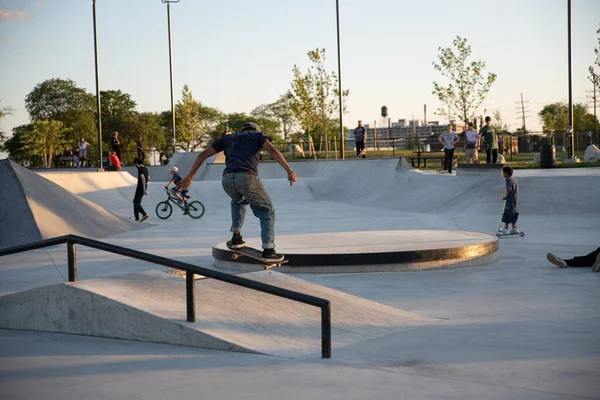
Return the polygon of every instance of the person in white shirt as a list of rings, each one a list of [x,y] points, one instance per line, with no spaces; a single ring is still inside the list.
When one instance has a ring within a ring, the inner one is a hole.
[[[79,155],[80,167],[84,167],[87,160],[87,150],[90,145],[89,143],[85,141],[84,137],[82,137],[81,136],[79,144],[78,142],[79,151]]]
[[[481,138],[479,134],[474,128],[473,122],[469,122],[467,131],[465,133],[465,153],[466,163],[469,164],[472,162],[478,162],[478,149]]]
[[[443,133],[437,138],[444,146],[445,157],[444,160],[444,169],[448,171],[448,173],[452,173],[452,161],[454,157],[454,148],[455,144],[459,141],[459,137],[453,130],[452,125],[449,125],[449,131]]]

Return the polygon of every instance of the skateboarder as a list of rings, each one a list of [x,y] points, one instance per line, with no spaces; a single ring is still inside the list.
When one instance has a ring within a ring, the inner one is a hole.
[[[512,177],[513,173],[513,169],[509,166],[505,166],[502,170],[506,185],[506,194],[502,200],[506,200],[504,212],[502,216],[502,220],[505,224],[505,228],[502,233],[506,235],[511,234],[511,235],[521,233],[517,228],[516,224],[519,214],[516,207],[520,204],[518,184],[517,180]],[[512,224],[512,228],[510,232],[508,230],[509,223]]]
[[[484,138],[484,142],[486,149],[486,163],[497,163],[498,149],[498,141],[496,129],[491,125],[491,117],[486,116],[485,121],[486,125],[481,128],[480,132],[480,136]]]
[[[549,262],[561,268],[578,267],[592,267],[592,272],[600,272],[600,246],[597,249],[588,254],[584,256],[578,256],[571,259],[562,259],[550,253],[546,256]]]
[[[271,262],[283,261],[284,257],[275,251],[275,234],[274,230],[275,212],[271,199],[265,187],[258,176],[259,153],[262,148],[285,169],[290,184],[294,183],[297,177],[288,164],[283,156],[260,130],[259,126],[254,123],[246,123],[241,131],[222,136],[214,142],[197,157],[188,175],[179,182],[178,189],[188,189],[192,182],[197,171],[207,158],[224,150],[226,161],[226,167],[223,173],[222,186],[231,199],[232,234],[231,248],[241,248],[245,246],[241,233],[246,211],[248,203],[255,216],[260,219],[262,246],[262,259]]]
[[[136,190],[133,202],[134,214],[135,220],[142,222],[146,220],[148,216],[141,204],[143,196],[147,194],[147,185],[149,181],[149,176],[147,168],[143,164],[143,163],[139,158],[135,158],[133,162],[138,171],[138,176]],[[143,214],[141,220],[139,218],[139,213]]]
[[[438,138],[439,142],[443,145],[445,154],[444,161],[444,165],[443,169],[447,170],[448,173],[452,173],[452,163],[454,158],[454,154],[455,144],[460,140],[457,134],[453,132],[452,125],[448,125],[448,131],[441,134]]]

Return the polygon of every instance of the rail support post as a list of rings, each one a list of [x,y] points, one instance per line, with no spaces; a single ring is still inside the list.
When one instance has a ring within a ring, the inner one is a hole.
[[[186,297],[187,319],[188,322],[196,322],[195,307],[195,286],[194,273],[186,270]]]
[[[331,348],[331,306],[329,301],[326,305],[321,307],[322,331],[322,358],[331,358],[332,349]]]
[[[76,243],[71,240],[67,240],[67,245],[68,267],[68,276],[69,282],[74,282],[77,280],[77,276],[76,253]]]

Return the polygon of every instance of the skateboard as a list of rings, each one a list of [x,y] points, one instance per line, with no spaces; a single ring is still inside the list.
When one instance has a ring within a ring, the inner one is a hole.
[[[500,238],[517,237],[523,237],[525,236],[525,232],[521,231],[522,232],[511,234],[504,234],[499,232],[495,235]]]
[[[241,256],[245,256],[264,263],[264,269],[269,270],[275,267],[280,267],[284,264],[290,261],[284,258],[282,261],[276,262],[271,262],[265,261],[262,257],[262,251],[253,248],[248,246],[236,249],[231,248],[231,241],[228,241],[226,244],[229,249],[234,252],[232,255],[232,259],[235,260]]]

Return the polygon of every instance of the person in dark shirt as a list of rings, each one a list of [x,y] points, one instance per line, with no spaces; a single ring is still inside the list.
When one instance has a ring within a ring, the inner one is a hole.
[[[141,135],[138,135],[136,140],[136,144],[137,158],[144,162],[145,158],[145,150],[143,146],[143,140]]]
[[[118,133],[119,132],[115,131],[111,140],[111,146],[112,150],[116,155],[119,160],[121,160],[120,146],[120,142],[118,138]]]
[[[577,256],[571,259],[563,259],[558,257],[551,253],[548,253],[546,257],[549,262],[561,268],[578,267],[591,267],[593,272],[600,272],[600,246],[597,249],[583,256]]]
[[[223,173],[222,186],[231,199],[232,233],[231,248],[241,248],[245,246],[241,232],[248,203],[254,214],[260,221],[262,245],[263,250],[262,259],[267,262],[277,262],[283,260],[283,256],[276,253],[275,248],[275,210],[268,192],[258,176],[259,155],[261,148],[268,152],[272,158],[282,166],[287,173],[287,177],[291,186],[296,180],[296,175],[292,170],[281,153],[275,148],[255,123],[246,123],[241,131],[221,136],[199,155],[193,165],[188,175],[179,182],[178,188],[183,189],[189,188],[197,171],[206,159],[211,156],[223,151],[226,158],[226,167]]]
[[[516,179],[513,176],[513,169],[509,166],[505,166],[502,170],[505,178],[506,190],[506,194],[503,199],[505,202],[505,209],[502,216],[502,221],[505,225],[505,228],[502,234],[519,234],[520,232],[517,227],[516,223],[519,217],[518,206],[520,203],[518,183]],[[512,224],[512,230],[508,231],[509,224]]]
[[[148,216],[141,204],[143,196],[147,194],[147,186],[150,179],[147,168],[143,164],[139,158],[135,158],[133,162],[138,171],[137,185],[135,195],[133,201],[134,216],[136,221],[144,222],[148,217]],[[139,214],[143,215],[142,216],[141,221],[139,218]]]

